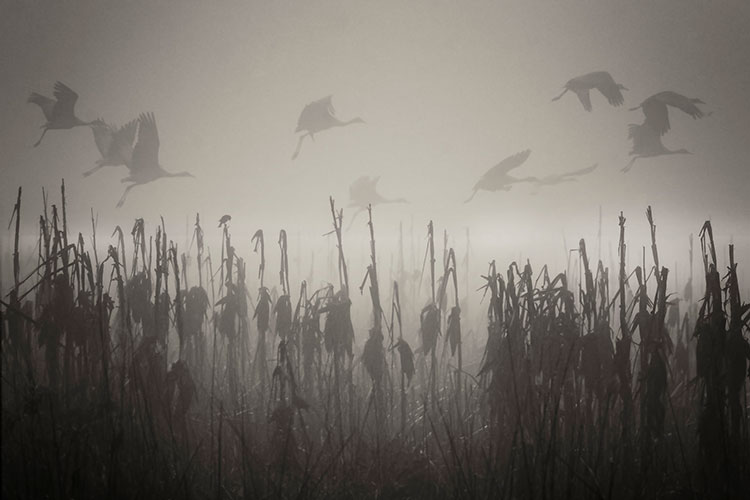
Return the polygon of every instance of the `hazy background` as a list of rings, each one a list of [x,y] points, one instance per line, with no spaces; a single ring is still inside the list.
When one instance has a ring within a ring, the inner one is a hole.
[[[230,213],[235,244],[242,255],[250,255],[250,237],[258,227],[267,230],[269,271],[276,274],[276,235],[283,226],[290,234],[290,256],[301,256],[306,275],[311,249],[327,247],[323,233],[330,229],[329,194],[345,206],[350,183],[361,175],[380,175],[383,195],[409,198],[410,205],[386,205],[375,209],[381,265],[388,267],[401,220],[407,235],[407,263],[421,261],[426,221],[434,219],[440,249],[445,228],[462,257],[467,226],[471,230],[474,264],[481,266],[494,257],[503,265],[520,257],[563,267],[565,250],[585,236],[594,257],[600,205],[604,219],[602,257],[616,256],[617,216],[621,209],[628,218],[628,239],[639,261],[641,245],[649,245],[644,209],[653,205],[664,264],[685,277],[688,235],[711,217],[719,245],[734,240],[741,265],[750,267],[750,168],[750,29],[750,4],[745,1],[512,2],[206,1],[95,1],[61,2],[0,0],[0,222],[7,225],[18,185],[24,188],[23,222],[28,244],[35,242],[43,185],[56,203],[61,177],[67,181],[69,220],[74,231],[90,236],[90,208],[98,214],[101,245],[118,223],[128,231],[135,217],[144,217],[151,230],[162,214],[171,237],[184,246],[187,220],[200,211],[209,242],[216,245],[218,217]],[[44,121],[41,110],[25,101],[32,90],[49,96],[57,79],[78,92],[77,115],[86,121],[99,117],[119,125],[146,111],[155,112],[161,140],[160,162],[168,171],[191,170],[196,179],[166,179],[133,189],[123,209],[115,209],[126,167],[107,168],[86,179],[80,175],[99,158],[89,128],[49,132],[40,146],[32,149]],[[713,115],[698,121],[678,112],[671,112],[672,131],[663,139],[669,149],[687,148],[696,154],[638,161],[627,176],[618,171],[628,162],[627,123],[641,123],[642,112],[626,110],[662,89],[702,98]],[[480,192],[470,204],[462,204],[479,176],[504,157],[530,147],[533,153],[517,175],[542,175],[599,164],[597,171],[575,183],[538,190],[520,184],[508,192]],[[360,116],[368,123],[324,132],[304,144],[299,159],[291,162],[297,118],[304,105],[331,93],[340,119]],[[613,109],[598,92],[592,92],[593,113],[585,113],[573,93],[551,103],[569,77],[605,69],[628,88],[625,106]],[[365,218],[361,216],[344,243],[352,260],[367,256]],[[8,252],[10,232],[2,228],[3,252]],[[352,281],[361,280],[363,268],[352,269]]]

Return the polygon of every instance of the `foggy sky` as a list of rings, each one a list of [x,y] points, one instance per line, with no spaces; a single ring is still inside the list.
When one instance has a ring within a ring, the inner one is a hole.
[[[428,218],[460,242],[468,226],[480,259],[524,256],[561,261],[564,235],[569,248],[581,237],[596,238],[599,205],[603,209],[605,242],[615,241],[619,210],[628,216],[628,234],[638,246],[648,244],[644,210],[653,205],[661,242],[674,260],[686,258],[687,235],[712,218],[718,243],[736,242],[739,258],[749,257],[750,115],[750,8],[745,0],[718,2],[686,1],[442,2],[141,1],[18,2],[0,1],[0,221],[8,221],[18,185],[24,186],[24,225],[34,234],[43,185],[57,197],[61,177],[66,179],[71,226],[88,234],[90,207],[97,213],[106,238],[117,223],[128,229],[137,216],[155,224],[159,215],[184,235],[185,218],[199,211],[209,232],[223,213],[232,214],[236,237],[249,253],[249,238],[259,226],[273,232],[284,226],[290,233],[290,253],[294,254],[295,235],[322,245],[322,234],[330,229],[329,194],[346,206],[349,184],[361,175],[380,175],[383,195],[409,198],[411,204],[377,207],[376,220],[384,241],[395,238],[399,220],[416,228],[420,246]],[[165,179],[133,189],[123,209],[114,208],[124,187],[125,167],[107,168],[86,179],[81,176],[99,157],[89,128],[49,132],[40,146],[32,149],[44,120],[39,108],[25,102],[32,90],[49,96],[57,79],[78,92],[77,115],[86,121],[99,117],[119,125],[146,111],[155,112],[161,140],[160,161],[165,170],[190,170],[197,179]],[[694,155],[639,160],[627,176],[618,171],[628,162],[627,124],[642,122],[642,112],[626,110],[664,89],[703,99],[712,115],[699,120],[671,111],[672,130],[663,139],[668,149],[688,148]],[[532,157],[515,174],[537,176],[599,164],[595,173],[574,183],[538,190],[519,184],[509,192],[479,193],[471,204],[461,204],[480,175],[501,159],[529,147]],[[368,123],[325,132],[304,144],[298,160],[292,161],[297,117],[305,104],[331,93],[339,118],[361,117]],[[624,107],[612,108],[598,92],[592,92],[593,113],[585,113],[573,93],[551,103],[569,77],[604,69],[627,87]],[[355,254],[366,252],[364,216],[348,237]]]

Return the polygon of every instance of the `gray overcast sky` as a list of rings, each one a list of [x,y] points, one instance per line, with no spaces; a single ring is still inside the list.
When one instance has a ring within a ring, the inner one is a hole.
[[[61,2],[0,0],[0,195],[2,220],[7,222],[18,185],[24,186],[24,223],[35,232],[34,220],[41,207],[41,185],[57,192],[60,177],[67,180],[71,224],[85,231],[93,206],[106,233],[117,223],[129,228],[136,216],[155,222],[159,213],[182,231],[186,217],[200,211],[208,227],[224,213],[230,213],[243,246],[258,226],[275,233],[282,226],[307,238],[317,237],[329,228],[328,194],[345,205],[348,185],[360,175],[380,175],[383,194],[409,198],[410,205],[386,206],[376,211],[382,233],[395,234],[399,220],[415,224],[421,236],[428,217],[459,239],[469,225],[481,257],[526,254],[543,260],[552,247],[560,260],[563,233],[572,247],[580,236],[594,238],[600,204],[605,218],[605,239],[616,238],[616,215],[624,209],[637,245],[648,244],[644,208],[653,204],[663,244],[684,259],[687,237],[711,216],[720,242],[734,241],[748,258],[750,159],[750,3],[746,1],[473,1],[469,2],[251,1],[93,1]],[[32,148],[44,121],[40,110],[25,102],[31,90],[50,95],[56,79],[65,82],[80,95],[76,111],[85,121],[99,117],[121,125],[143,111],[155,111],[161,139],[161,164],[170,171],[190,170],[197,179],[167,179],[134,189],[124,208],[114,209],[127,170],[113,167],[85,179],[80,175],[99,158],[88,128],[50,132],[40,147]],[[702,98],[712,115],[699,121],[673,112],[671,132],[663,138],[667,148],[688,148],[696,154],[644,160],[625,176],[618,171],[628,162],[627,124],[641,122],[642,113],[626,110],[662,89]],[[596,172],[576,183],[534,193],[528,186],[516,186],[511,192],[479,193],[472,203],[463,204],[478,176],[501,159],[528,147],[534,152],[518,174],[539,175],[600,164]],[[361,116],[368,123],[322,133],[304,146],[299,158],[292,163],[297,116],[306,103],[331,93],[340,119]],[[613,108],[597,93],[592,96],[594,113],[585,113],[573,94],[551,103],[567,79],[594,70],[606,70],[627,87],[625,107]],[[360,225],[352,233],[363,240],[366,228]]]

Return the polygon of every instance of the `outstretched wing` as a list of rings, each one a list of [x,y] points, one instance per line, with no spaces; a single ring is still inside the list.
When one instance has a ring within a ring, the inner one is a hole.
[[[118,129],[114,134],[115,140],[119,145],[126,145],[132,149],[135,138],[136,132],[138,128],[138,119],[132,120]]]
[[[47,121],[51,121],[53,116],[55,104],[55,100],[34,92],[28,98],[27,102],[36,104],[40,107]]]
[[[295,132],[299,132],[307,129],[307,126],[314,115],[314,103],[310,103],[305,106],[300,114]]]
[[[520,166],[527,160],[531,153],[531,149],[528,149],[511,156],[504,159],[492,168],[490,172],[494,171],[503,173],[507,173],[512,170]]]
[[[528,158],[531,153],[530,148],[504,159],[484,173],[474,186],[472,190],[485,189],[496,189],[509,183],[522,181],[508,177],[508,172],[522,165]]]
[[[661,141],[659,133],[652,128],[646,121],[641,125],[629,124],[628,138],[632,141],[633,146],[631,154],[646,154],[661,149]]]
[[[62,116],[72,116],[74,113],[74,107],[79,95],[64,84],[59,81],[55,83],[54,90],[54,95],[57,101],[54,108],[55,115]]]
[[[131,160],[134,147],[135,136],[138,129],[138,120],[132,120],[114,132],[113,138],[114,142],[115,153],[119,156],[119,160],[125,163],[129,163]]]
[[[657,95],[660,101],[667,105],[674,107],[681,110],[695,119],[703,117],[704,113],[697,106],[695,100],[675,92],[671,91],[665,91],[658,94]]]
[[[350,185],[349,190],[350,206],[366,207],[368,203],[371,203],[376,191],[376,186],[380,176],[371,178],[367,176],[362,176],[357,179]]]
[[[594,85],[597,90],[602,93],[611,105],[616,106],[621,106],[624,102],[624,98],[619,87],[612,77],[608,72],[600,72],[599,77]]]
[[[661,135],[663,135],[670,130],[670,125],[667,106],[671,106],[681,110],[695,119],[703,117],[704,113],[697,107],[696,102],[702,102],[696,99],[692,99],[678,93],[671,91],[663,91],[648,98],[642,105],[643,111],[646,116],[647,123],[656,131]]]
[[[586,111],[592,111],[592,106],[591,104],[589,90],[587,89],[578,89],[574,91],[578,97],[579,100],[583,106]]]
[[[91,126],[96,146],[99,151],[101,156],[104,158],[108,156],[113,142],[113,133],[112,128],[101,119],[98,119],[93,122]]]
[[[316,124],[322,120],[331,116],[335,116],[335,111],[332,104],[332,94],[321,99],[312,102],[306,105],[302,111],[298,119],[298,123],[295,132],[299,132],[303,130],[316,131]]]
[[[159,162],[158,163],[159,140],[157,127],[153,113],[141,113],[138,122],[138,128],[137,141],[134,147],[130,168],[133,170],[145,170],[158,168]]]
[[[596,71],[584,74],[571,79],[568,83],[572,88],[589,88],[587,89],[595,88],[601,81],[605,81],[608,76],[611,80],[611,76],[606,71]]]
[[[665,134],[671,129],[670,125],[667,107],[668,106],[656,96],[652,96],[644,101],[642,104],[642,109],[646,119],[645,122],[653,131],[657,132],[660,136]]]

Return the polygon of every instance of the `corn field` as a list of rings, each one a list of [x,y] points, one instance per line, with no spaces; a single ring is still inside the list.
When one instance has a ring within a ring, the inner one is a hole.
[[[56,204],[45,205],[38,218],[38,246],[20,248],[21,216],[28,211],[19,188],[10,228],[12,283],[2,283],[2,494],[4,498],[300,498],[744,498],[750,489],[749,348],[750,306],[741,299],[734,248],[715,248],[712,222],[699,223],[697,256],[704,275],[681,294],[669,289],[671,257],[659,254],[656,212],[619,215],[619,231],[616,270],[592,259],[582,238],[573,253],[579,261],[577,273],[527,261],[487,263],[480,290],[467,289],[468,279],[445,235],[441,259],[434,221],[426,221],[423,267],[389,274],[378,266],[377,213],[368,209],[369,263],[364,269],[349,267],[347,239],[343,212],[332,198],[315,209],[330,212],[333,272],[322,287],[290,277],[287,233],[255,232],[250,249],[234,245],[227,220],[220,224],[221,248],[208,247],[200,215],[195,215],[189,248],[178,248],[174,230],[160,221],[135,220],[131,228],[117,227],[101,236],[92,217],[91,234],[68,234],[64,183]],[[626,266],[628,225],[636,222],[652,229],[640,266]],[[358,292],[370,298],[369,317],[353,314],[351,297]],[[279,255],[280,269],[265,267],[270,252]],[[724,269],[716,258],[728,249],[729,263]],[[483,311],[476,322],[466,310]],[[480,349],[466,340],[470,330]],[[97,253],[97,240],[108,248]]]

